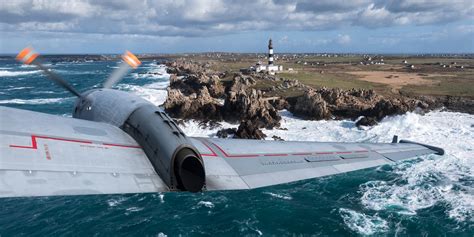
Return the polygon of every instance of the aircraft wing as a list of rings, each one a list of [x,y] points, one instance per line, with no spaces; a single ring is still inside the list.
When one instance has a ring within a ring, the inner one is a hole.
[[[157,174],[141,147],[127,134],[117,127],[108,124],[58,116],[0,106],[0,197],[72,195],[157,192],[170,191]],[[206,190],[231,190],[256,188],[352,171],[391,163],[416,156],[436,153],[443,154],[442,149],[421,144],[408,143],[369,144],[363,143],[328,143],[226,139],[190,138],[203,157],[206,175]]]
[[[199,150],[205,162],[206,178],[206,184],[207,190],[219,190],[250,189],[342,173],[383,165],[418,156],[430,154],[444,154],[443,149],[427,145],[402,140],[398,143],[375,144],[369,143],[337,143],[277,141],[233,139],[223,139],[193,138],[193,143]]]
[[[134,193],[168,191],[167,187],[156,173],[147,157],[138,144],[127,134],[118,128],[107,124],[76,119],[5,107],[0,107],[0,197],[34,196],[71,195],[89,194]]]

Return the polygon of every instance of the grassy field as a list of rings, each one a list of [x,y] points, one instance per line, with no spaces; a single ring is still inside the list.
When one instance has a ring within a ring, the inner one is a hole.
[[[361,55],[332,57],[299,55],[295,58],[287,56],[279,56],[275,64],[283,65],[284,69],[293,68],[293,72],[284,72],[276,75],[281,78],[298,80],[304,84],[317,88],[323,87],[349,89],[356,88],[373,89],[379,93],[392,95],[402,93],[416,95],[442,95],[474,97],[474,57],[441,57],[383,56],[385,65],[361,65],[364,59]],[[221,55],[217,58],[198,56],[191,57],[193,61],[209,62],[213,70],[222,71],[238,72],[242,68],[246,68],[254,64],[259,60],[266,64],[266,59],[252,54],[233,54],[229,55]],[[292,96],[303,92],[298,88],[277,92],[283,96]],[[277,83],[269,82],[260,82],[255,86],[260,89],[265,89],[277,85]],[[415,69],[407,68],[407,64],[402,64],[405,59],[409,65],[414,64]],[[440,63],[452,66],[444,68],[438,64]],[[371,76],[370,80],[364,77],[365,72]],[[380,80],[373,77],[380,74]],[[375,61],[379,61],[380,57],[375,57]],[[230,76],[224,80],[231,80]]]

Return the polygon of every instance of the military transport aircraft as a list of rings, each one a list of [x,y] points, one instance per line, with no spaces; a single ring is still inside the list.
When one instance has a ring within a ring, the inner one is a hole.
[[[443,155],[444,151],[440,148],[404,140],[398,141],[396,135],[391,143],[382,144],[248,140],[188,137],[162,109],[135,95],[122,91],[111,89],[130,69],[140,66],[138,58],[128,51],[122,56],[123,62],[105,82],[103,88],[80,92],[39,62],[38,55],[29,47],[18,53],[17,59],[23,63],[36,65],[53,81],[60,85],[77,97],[73,111],[73,119],[41,113],[4,107],[0,107],[0,197],[72,195],[185,191],[196,192],[202,191],[251,189],[346,172],[388,164],[416,156],[431,154]]]

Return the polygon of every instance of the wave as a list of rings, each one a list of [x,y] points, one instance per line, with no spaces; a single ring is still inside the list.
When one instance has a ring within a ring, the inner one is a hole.
[[[311,121],[303,120],[294,116],[288,111],[279,111],[282,118],[281,127],[289,130],[278,129],[263,130],[269,140],[276,135],[286,140],[341,142],[390,142],[393,135],[399,135],[400,138],[417,141],[442,147],[446,150],[446,154],[442,157],[431,155],[393,165],[390,170],[380,169],[387,173],[387,177],[397,177],[390,180],[375,180],[362,184],[359,189],[361,203],[368,209],[374,211],[386,211],[404,215],[416,215],[417,211],[440,204],[445,206],[447,216],[456,221],[474,221],[474,187],[472,186],[474,161],[473,157],[474,139],[474,115],[461,113],[434,111],[426,114],[409,113],[385,118],[376,126],[364,129],[357,128],[354,121],[347,120]],[[157,105],[162,104],[166,99],[166,90],[169,80],[149,84],[144,86],[126,86],[131,91]],[[197,121],[190,120],[181,125],[182,129],[190,136],[196,136],[215,137],[217,131],[222,128],[236,127],[239,125],[222,122],[219,128],[203,129]],[[281,198],[273,193],[269,196]]]
[[[35,87],[31,87],[27,86],[29,87],[13,87],[5,89],[3,90],[8,91],[20,90],[27,89],[32,89]]]
[[[425,114],[410,113],[386,118],[376,126],[365,129],[360,129],[356,127],[354,122],[349,120],[335,121],[308,121],[297,118],[287,111],[280,111],[282,118],[281,127],[289,130],[274,129],[270,130],[263,130],[269,140],[275,135],[287,140],[349,142],[390,142],[393,135],[399,135],[400,138],[417,141],[442,147],[446,150],[446,154],[441,157],[435,155],[421,156],[420,158],[392,165],[390,169],[378,169],[382,172],[386,172],[388,177],[395,177],[391,180],[375,180],[362,184],[359,188],[360,200],[364,207],[373,211],[386,211],[403,215],[416,215],[418,211],[436,205],[442,205],[446,210],[446,216],[458,222],[474,221],[474,188],[471,183],[474,178],[474,115],[459,113],[435,111]],[[221,123],[223,127],[203,130],[198,121],[186,121],[181,127],[188,136],[198,136],[215,137],[216,132],[221,128],[238,127],[236,124]]]
[[[372,216],[349,209],[344,208],[340,208],[339,213],[347,227],[352,230],[362,235],[373,235],[377,233],[381,233],[386,232],[389,230],[388,222],[385,220],[377,216]]]
[[[0,70],[0,77],[13,77],[17,76],[28,75],[38,73],[40,72],[40,70],[28,71],[16,71]]]
[[[293,199],[290,195],[286,194],[281,194],[269,192],[264,192],[264,194],[267,194],[271,196],[272,197],[285,200],[291,200]]]
[[[129,91],[145,99],[158,106],[164,103],[167,97],[167,89],[169,85],[169,74],[166,73],[166,68],[161,65],[157,65],[152,68],[152,70],[147,71],[150,73],[154,73],[156,72],[161,74],[160,76],[156,76],[152,74],[142,74],[145,75],[152,75],[146,78],[151,78],[157,81],[142,86],[126,84],[120,84],[116,87],[123,90]],[[133,75],[137,73],[131,74]]]
[[[0,100],[0,104],[51,104],[61,102],[67,99],[68,98],[50,98],[48,99],[18,99],[4,100]]]

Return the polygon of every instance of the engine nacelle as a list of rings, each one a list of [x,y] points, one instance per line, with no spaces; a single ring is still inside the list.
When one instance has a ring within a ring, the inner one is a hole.
[[[202,158],[190,141],[177,125],[167,114],[160,110],[155,105],[151,105],[142,106],[135,110],[126,121],[122,128],[126,132],[134,138],[142,147],[157,172],[166,184],[172,189],[176,189],[193,192],[198,192],[204,187],[205,181],[205,173],[204,164]]]
[[[205,184],[205,174],[204,163],[200,154],[187,137],[170,117],[158,107],[139,97],[126,92],[108,89],[98,89],[89,91],[84,93],[84,97],[78,99],[76,106],[72,117],[100,122],[105,122],[119,127],[133,137],[142,148],[149,159],[155,170],[170,189],[196,192],[202,190]]]

